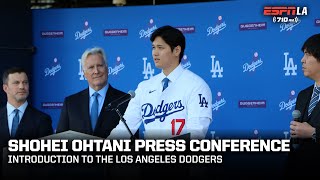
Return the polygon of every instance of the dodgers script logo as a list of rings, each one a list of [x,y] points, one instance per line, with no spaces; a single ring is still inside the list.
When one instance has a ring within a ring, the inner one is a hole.
[[[146,38],[150,38],[151,34],[157,29],[157,26],[152,24],[154,23],[153,19],[150,19],[149,24],[150,28],[149,26],[146,30],[142,29],[139,31],[139,33],[140,37],[138,38],[144,38],[142,37]]]
[[[191,66],[191,64],[189,60],[188,62],[187,55],[184,55],[182,59],[181,64],[184,69],[189,69]]]
[[[162,122],[165,120],[166,116],[176,113],[185,109],[185,108],[180,100],[169,103],[165,103],[164,105],[164,100],[162,100],[160,105],[155,106],[155,107],[150,103],[146,103],[141,106],[142,114],[142,120],[143,118],[146,124],[153,122],[157,119],[159,119],[161,123]]]
[[[280,111],[285,110],[292,110],[292,109],[296,104],[296,100],[297,100],[295,96],[295,92],[293,89],[290,93],[290,96],[287,102],[283,101],[279,103],[279,105]]]
[[[125,64],[124,66],[123,62],[121,62],[121,57],[117,57],[116,62],[116,64],[113,68],[111,67],[108,68],[109,72],[108,74],[111,75],[116,75],[122,70],[125,68]]]
[[[294,27],[300,24],[301,20],[299,19],[297,22],[283,23],[280,24],[280,32],[285,31],[292,31]]]
[[[285,76],[295,76],[297,75],[296,71],[297,69],[297,65],[294,64],[293,58],[290,58],[288,59],[289,52],[284,52],[284,57],[285,55],[284,61],[285,59],[285,64],[283,70],[286,71],[285,74]],[[291,74],[290,72],[291,70]]]
[[[210,34],[217,35],[218,35],[220,31],[224,30],[225,29],[227,25],[224,21],[222,23],[222,16],[218,16],[218,20],[215,27],[208,27],[207,30],[207,34],[208,32],[207,36],[212,35]]]
[[[263,60],[262,62],[261,58],[258,57],[258,52],[255,52],[254,55],[253,59],[251,63],[252,64],[246,63],[243,65],[243,72],[246,72],[255,71],[255,69],[263,64]]]
[[[52,68],[45,68],[44,73],[45,73],[45,77],[48,76],[53,76],[62,69],[61,68],[60,62],[59,64],[57,58],[54,58],[54,65],[50,67]]]
[[[82,32],[78,31],[75,33],[75,40],[81,39],[85,39],[86,37],[92,33],[92,31],[91,27],[88,26],[89,22],[88,24],[88,21],[85,21],[84,26],[85,24],[84,30],[83,28]]]
[[[144,77],[144,79],[148,79],[152,77],[153,77],[154,71],[155,70],[151,67],[151,63],[149,61],[147,64],[147,57],[144,57],[142,58],[144,62],[144,69],[142,73],[142,74],[146,75]],[[149,74],[149,78],[148,76]]]
[[[216,60],[215,62],[215,55],[211,55],[212,63],[212,68],[210,72],[212,73],[212,78],[218,78],[216,77],[221,78],[223,77],[222,73],[223,71],[223,67],[220,66],[220,64],[219,60]],[[218,77],[217,75],[216,73],[218,73]]]
[[[222,94],[223,93],[219,92],[217,94],[216,100],[212,105],[213,112],[214,111],[218,111],[220,107],[224,106],[226,103],[226,101],[223,97],[222,99]]]

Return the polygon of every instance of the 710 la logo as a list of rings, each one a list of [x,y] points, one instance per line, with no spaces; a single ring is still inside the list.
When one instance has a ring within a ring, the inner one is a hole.
[[[263,14],[266,16],[273,16],[273,19],[272,19],[274,23],[297,23],[299,20],[298,16],[305,16],[308,14],[308,10],[307,7],[286,6],[266,6],[268,7],[264,7],[264,9]]]

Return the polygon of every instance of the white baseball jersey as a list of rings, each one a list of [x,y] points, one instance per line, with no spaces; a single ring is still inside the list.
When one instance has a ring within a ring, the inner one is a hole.
[[[171,138],[177,136],[190,133],[191,138],[204,138],[206,134],[212,118],[212,96],[210,88],[202,78],[179,65],[167,77],[170,81],[168,87],[163,91],[163,83],[162,81],[166,76],[162,73],[140,83],[135,91],[136,95],[129,103],[125,113],[124,118],[133,134],[134,134],[143,122],[145,129],[144,136],[147,140],[149,138],[162,139]],[[117,127],[113,130],[108,138],[112,139],[125,138],[130,138],[130,135],[123,122],[120,122]]]

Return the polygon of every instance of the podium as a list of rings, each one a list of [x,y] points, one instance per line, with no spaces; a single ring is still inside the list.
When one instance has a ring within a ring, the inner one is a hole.
[[[139,169],[132,168],[132,165],[120,164],[94,163],[81,163],[77,164],[57,163],[43,163],[41,164],[37,163],[33,164],[27,163],[8,163],[8,155],[13,153],[8,151],[8,147],[3,148],[2,178],[1,176],[0,179],[6,179],[10,180],[19,178],[36,179],[43,179],[50,178],[54,179],[77,178],[82,179],[87,178],[96,179],[101,178],[106,179],[116,177],[126,177],[130,176],[134,177],[139,175]],[[68,147],[71,147],[71,141],[77,139],[77,140],[92,139],[104,139],[99,137],[94,136],[69,130],[67,131],[51,135],[40,138],[38,139],[45,139],[68,140]],[[45,154],[54,154],[54,152],[50,152],[46,153],[42,152],[38,152],[42,155]],[[65,155],[70,154],[74,154],[70,151],[62,153]],[[37,155],[39,153],[32,152],[33,155]]]

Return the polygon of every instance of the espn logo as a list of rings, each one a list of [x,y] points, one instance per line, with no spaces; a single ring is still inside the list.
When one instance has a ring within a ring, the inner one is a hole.
[[[287,6],[279,6],[271,7],[267,6],[269,7],[264,7],[264,8],[263,14],[266,16],[294,16],[303,15],[307,15],[308,13],[307,7],[303,7]]]

